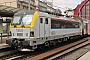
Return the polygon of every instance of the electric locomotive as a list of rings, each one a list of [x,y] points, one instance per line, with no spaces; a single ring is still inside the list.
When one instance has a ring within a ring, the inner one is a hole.
[[[81,36],[82,34],[82,26],[81,21],[70,18],[64,17],[60,17],[54,16],[44,12],[34,11],[23,11],[16,13],[14,16],[13,20],[10,25],[11,37],[11,39],[6,40],[6,44],[8,44],[12,47],[23,49],[35,50],[36,49],[40,46],[43,45],[47,46],[51,45],[55,45],[58,42],[67,41],[67,39],[73,36]],[[66,39],[63,39],[64,38]]]

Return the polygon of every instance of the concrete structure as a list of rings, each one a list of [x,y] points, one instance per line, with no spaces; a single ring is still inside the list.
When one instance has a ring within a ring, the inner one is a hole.
[[[47,4],[41,1],[39,1],[39,6],[38,7],[40,11],[47,11],[47,7],[49,6],[45,5]]]
[[[59,9],[54,9],[52,6],[51,2],[43,1],[39,1],[39,3],[38,7],[40,11],[44,11],[53,13],[57,13],[61,14],[61,10]]]
[[[52,2],[45,2],[38,0],[30,0],[30,9],[33,10],[37,10],[44,11],[55,12],[60,13],[62,12],[58,9],[54,9],[52,6]],[[28,0],[6,0],[2,1],[4,0],[0,0],[0,4],[3,5],[4,5],[17,8],[23,9],[27,10],[28,8]]]
[[[52,2],[47,2],[47,5],[51,7],[53,7],[53,6]]]
[[[3,5],[9,6],[17,8],[26,9],[28,9],[28,0],[0,0],[0,4]],[[35,4],[36,0],[30,0],[30,7],[33,11],[34,10],[36,9],[36,5]],[[38,1],[39,0],[37,0],[37,1]]]
[[[77,60],[90,60],[90,51],[88,52],[84,55]]]
[[[85,0],[80,3],[82,4],[80,4],[75,8],[74,12],[74,16],[77,17],[77,16],[90,20],[90,0]]]
[[[40,11],[45,11],[54,12],[54,8],[51,8],[53,7],[46,2],[44,1],[39,1],[39,3],[38,7]]]

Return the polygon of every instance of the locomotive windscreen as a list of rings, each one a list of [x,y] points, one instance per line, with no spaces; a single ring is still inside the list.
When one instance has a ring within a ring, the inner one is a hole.
[[[34,15],[26,15],[18,16],[20,15],[15,15],[13,20],[12,23],[14,25],[30,25],[32,20],[32,16]]]

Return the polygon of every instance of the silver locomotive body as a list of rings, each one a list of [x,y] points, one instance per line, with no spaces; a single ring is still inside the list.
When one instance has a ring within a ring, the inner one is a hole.
[[[72,36],[79,36],[77,35],[81,36],[82,34],[82,25],[80,21],[77,21],[74,19],[64,17],[62,18],[63,17],[58,17],[54,16],[54,17],[51,16],[47,13],[35,11],[25,11],[17,13],[16,13],[12,22],[11,23],[10,27],[11,35],[12,33],[11,39],[6,40],[6,43],[13,47],[20,48],[29,48],[27,49],[33,50],[37,48],[39,47],[37,46],[44,44],[46,46],[50,45],[51,44],[55,44],[55,41],[60,42],[62,42],[61,38],[68,38]]]

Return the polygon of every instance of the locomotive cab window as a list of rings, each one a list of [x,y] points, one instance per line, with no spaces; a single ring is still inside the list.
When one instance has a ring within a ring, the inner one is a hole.
[[[48,24],[48,18],[45,19],[45,24]]]
[[[40,18],[40,23],[43,23],[43,18]]]
[[[33,15],[26,15],[18,16],[20,15],[15,15],[13,21],[12,20],[11,24],[18,25],[30,25],[31,24]]]

